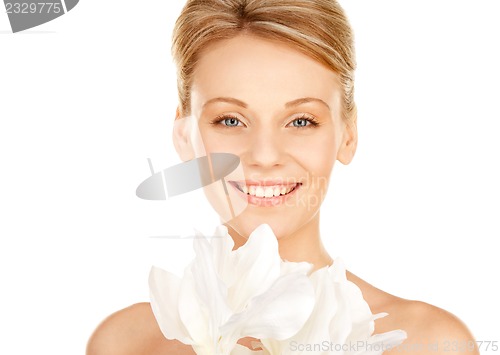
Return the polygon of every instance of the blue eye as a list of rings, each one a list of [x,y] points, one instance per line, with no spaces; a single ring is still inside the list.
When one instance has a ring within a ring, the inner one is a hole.
[[[318,126],[318,123],[314,118],[310,117],[303,116],[295,119],[291,122],[291,124],[294,128],[309,127]]]
[[[298,118],[300,119],[295,119],[293,122],[293,126],[296,127],[304,127],[308,125],[309,121],[303,118]]]
[[[224,118],[224,119],[219,122],[222,122],[225,126],[232,127],[237,127],[240,122],[239,120],[233,117],[227,117],[229,118]]]
[[[231,115],[222,115],[217,117],[213,120],[210,123],[215,126],[219,126],[219,128],[224,128],[239,127],[244,126],[242,122],[237,118]]]

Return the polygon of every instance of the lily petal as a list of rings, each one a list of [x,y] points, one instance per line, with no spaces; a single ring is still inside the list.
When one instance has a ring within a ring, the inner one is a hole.
[[[208,311],[206,321],[208,320],[209,332],[211,334],[213,345],[217,344],[219,337],[218,328],[228,320],[232,312],[227,303],[227,288],[217,274],[214,261],[212,247],[205,238],[196,238],[194,242],[194,247],[196,256],[191,269],[194,283],[197,295]]]
[[[251,298],[267,290],[280,275],[280,267],[281,259],[279,255],[277,239],[270,226],[266,224],[262,224],[253,231],[245,244],[233,252],[234,258],[234,263],[232,269],[235,275],[239,275],[233,283],[228,285],[229,287],[228,294],[231,308],[236,313],[242,311]]]
[[[366,339],[374,332],[374,325],[373,316],[369,307],[364,299],[360,289],[353,283],[346,278],[346,270],[343,261],[338,257],[329,269],[331,274],[331,278],[336,289],[337,298],[339,299],[339,310],[332,320],[330,325],[331,339],[334,343],[341,344],[346,343],[349,336],[354,332],[357,339]],[[346,324],[346,326],[339,327],[340,324]]]
[[[180,285],[178,306],[180,318],[192,340],[192,346],[200,346],[200,344],[206,344],[212,348],[216,347],[215,346],[213,339],[210,335],[209,310],[199,296],[197,292],[195,279],[191,271],[191,267],[187,267],[185,271]],[[197,351],[198,355],[202,353]]]
[[[283,275],[289,273],[297,272],[298,273],[308,274],[312,271],[313,265],[307,262],[294,262],[282,261],[280,265],[280,274]]]
[[[253,298],[244,311],[234,315],[229,320],[221,329],[221,333],[226,336],[238,339],[244,337],[248,336],[260,339],[265,338],[272,338],[280,340],[288,338],[298,332],[308,318],[314,306],[314,291],[310,282],[307,276],[302,274],[294,273],[281,276],[276,281],[269,289],[262,294]]]
[[[275,339],[262,339],[263,346],[273,354],[287,355],[290,354],[296,355],[301,353],[292,350],[292,341],[298,344],[317,344],[330,339],[329,326],[331,320],[337,310],[337,304],[334,287],[327,267],[314,271],[310,278],[315,291],[315,305],[308,319],[298,333],[289,339],[282,341]],[[321,353],[309,351],[304,354],[312,355]]]
[[[180,318],[178,308],[178,304],[180,284],[180,279],[176,276],[164,270],[153,266],[150,271],[149,280],[150,295],[151,307],[161,331],[166,338],[171,339],[177,339],[185,344],[192,344],[190,337]]]
[[[234,247],[234,241],[228,233],[228,229],[224,225],[220,225],[215,229],[211,243],[216,271],[219,276],[224,282],[226,285],[230,285],[234,283],[238,276],[234,271],[233,267],[234,263],[234,255],[231,254]]]

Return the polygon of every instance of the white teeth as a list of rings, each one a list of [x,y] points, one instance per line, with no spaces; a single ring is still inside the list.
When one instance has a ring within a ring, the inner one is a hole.
[[[267,187],[264,194],[266,198],[269,198],[274,196],[274,189],[271,187]]]
[[[291,187],[279,186],[269,186],[267,187],[252,185],[249,186],[241,184],[239,186],[243,193],[247,194],[261,198],[265,197],[266,198],[270,198],[288,194],[291,190],[295,188],[297,185]]]

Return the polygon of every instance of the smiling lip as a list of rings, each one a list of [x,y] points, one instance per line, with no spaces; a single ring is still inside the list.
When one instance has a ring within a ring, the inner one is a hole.
[[[241,196],[247,200],[249,204],[264,207],[269,207],[279,205],[285,202],[286,199],[293,195],[300,187],[303,183],[285,183],[275,180],[273,181],[229,181],[229,184],[235,188]]]

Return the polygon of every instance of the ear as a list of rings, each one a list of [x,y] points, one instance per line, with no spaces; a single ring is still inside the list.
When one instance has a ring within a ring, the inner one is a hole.
[[[191,122],[188,117],[182,117],[179,107],[177,107],[176,114],[174,124],[172,137],[175,149],[176,149],[177,153],[182,161],[186,161],[194,159],[195,155],[192,142],[191,141]]]
[[[357,147],[358,140],[357,121],[357,110],[353,109],[352,113],[350,115],[349,119],[344,122],[344,133],[343,133],[341,146],[339,147],[338,154],[337,158],[342,164],[347,165],[351,162],[355,154]]]

